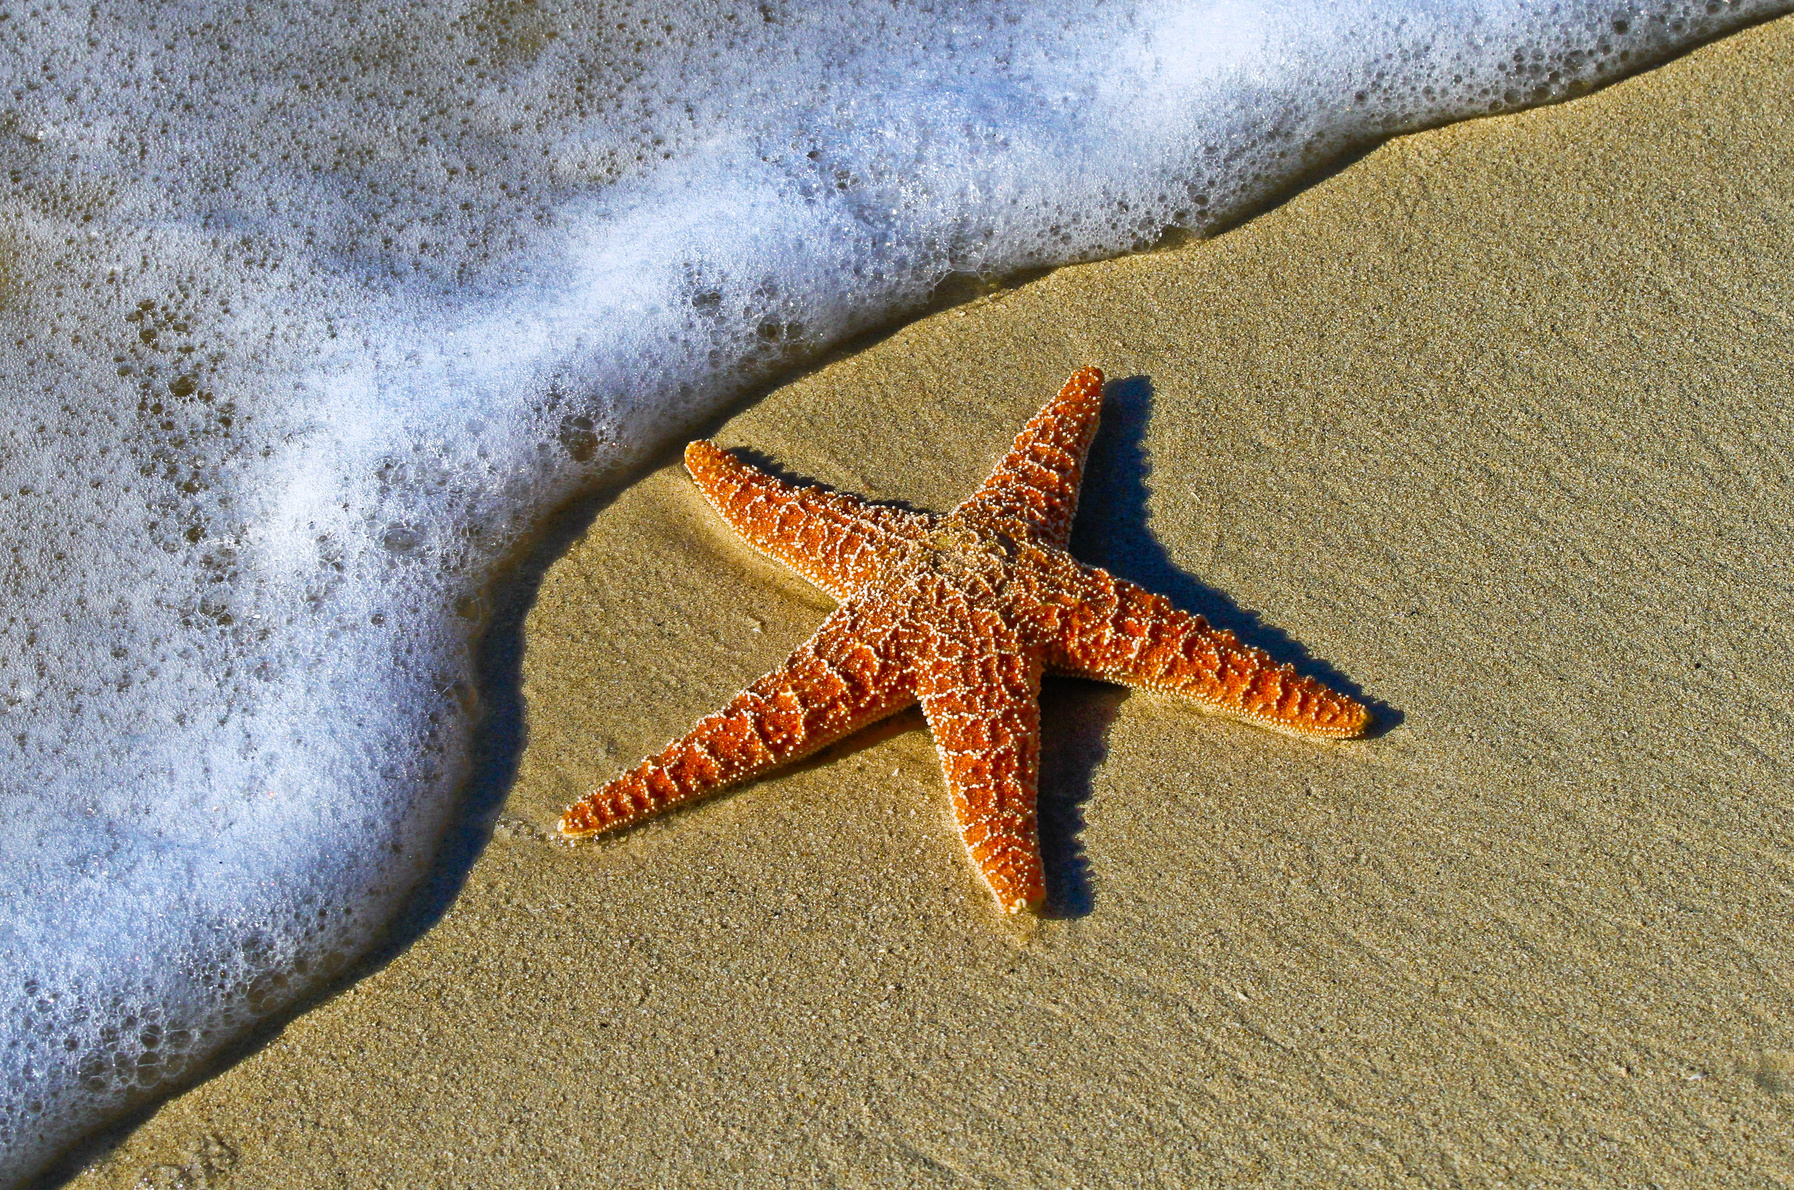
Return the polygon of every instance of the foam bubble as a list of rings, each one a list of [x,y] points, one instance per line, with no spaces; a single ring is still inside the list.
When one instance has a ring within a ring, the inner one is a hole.
[[[572,492],[605,478],[799,358],[917,306],[951,273],[987,275],[1114,254],[1234,218],[1345,149],[1410,127],[1567,96],[1786,3],[1169,3],[959,6],[940,13],[846,0],[801,5],[565,4],[37,4],[0,15],[0,140],[10,198],[0,213],[0,356],[9,416],[0,426],[0,745],[6,777],[0,795],[0,1179],[24,1179],[83,1131],[171,1081],[354,955],[424,869],[463,771],[472,706],[468,641],[488,574],[517,534]]]

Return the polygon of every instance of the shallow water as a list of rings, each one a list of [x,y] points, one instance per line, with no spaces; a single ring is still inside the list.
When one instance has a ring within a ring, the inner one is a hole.
[[[518,536],[577,490],[600,484],[794,362],[924,304],[939,283],[1109,255],[1235,219],[1331,159],[1397,130],[1564,97],[1788,4],[1240,3],[902,9],[867,3],[717,5],[169,5],[16,7],[0,23],[0,139],[13,199],[0,214],[0,348],[8,409],[0,467],[7,607],[0,625],[0,896],[0,1180],[24,1178],[82,1132],[174,1079],[361,950],[428,864],[465,764],[473,701],[468,650],[492,571]]]

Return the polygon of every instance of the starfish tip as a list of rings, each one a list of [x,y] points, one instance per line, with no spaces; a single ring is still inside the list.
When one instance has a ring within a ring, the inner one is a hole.
[[[1031,897],[1019,898],[999,903],[1003,913],[1012,916],[1030,912],[1038,912],[1044,903],[1044,896],[1036,895]]]
[[[562,837],[568,839],[582,838],[598,833],[602,828],[602,823],[598,822],[592,812],[590,806],[585,803],[579,803],[567,808],[557,822],[556,831]]]
[[[694,474],[713,466],[724,452],[708,439],[698,439],[692,441],[686,446],[683,457],[686,468]]]

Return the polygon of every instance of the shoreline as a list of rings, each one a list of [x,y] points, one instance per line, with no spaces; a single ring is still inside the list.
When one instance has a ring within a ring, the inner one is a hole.
[[[615,495],[545,577],[523,636],[529,737],[496,832],[436,928],[231,1068],[163,1106],[70,1186],[128,1186],[157,1163],[179,1168],[215,1134],[236,1154],[230,1185],[529,1185],[775,1177],[1103,1183],[1134,1153],[1140,1180],[1170,1184],[1269,1176],[1571,1181],[1667,1175],[1700,1120],[1721,1169],[1785,1158],[1794,1033],[1765,975],[1790,957],[1777,927],[1789,749],[1771,729],[1785,709],[1759,500],[1776,489],[1773,402],[1791,380],[1774,295],[1794,279],[1769,242],[1790,225],[1791,102],[1752,85],[1794,62],[1794,19],[1782,18],[1571,103],[1404,136],[1215,241],[1070,269],[916,322],[767,395],[718,432],[799,474],[873,497],[950,507],[1072,367],[1101,364],[1114,381],[1072,548],[1322,677],[1356,685],[1396,720],[1369,742],[1318,748],[1094,685],[1049,687],[1042,797],[1060,916],[1023,930],[995,920],[947,827],[931,742],[912,715],[788,771],[597,847],[561,849],[539,838],[570,792],[656,748],[807,636],[829,601],[713,524],[675,465]]]

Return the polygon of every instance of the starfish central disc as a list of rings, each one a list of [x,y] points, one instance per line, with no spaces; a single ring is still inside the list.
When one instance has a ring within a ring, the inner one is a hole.
[[[661,751],[565,810],[559,829],[570,838],[612,830],[797,760],[878,719],[920,703],[934,737],[958,830],[973,864],[1006,913],[1036,907],[1044,897],[1036,812],[1040,676],[1047,671],[1170,692],[1215,711],[1298,734],[1336,738],[1360,736],[1369,722],[1366,708],[1142,588],[1075,559],[1066,550],[1086,457],[1102,404],[1102,373],[1090,367],[1073,374],[1055,399],[1030,420],[985,483],[949,514],[939,515],[875,504],[845,493],[786,483],[701,440],[687,446],[685,463],[709,503],[747,542],[798,571],[841,603],[785,662]]]

